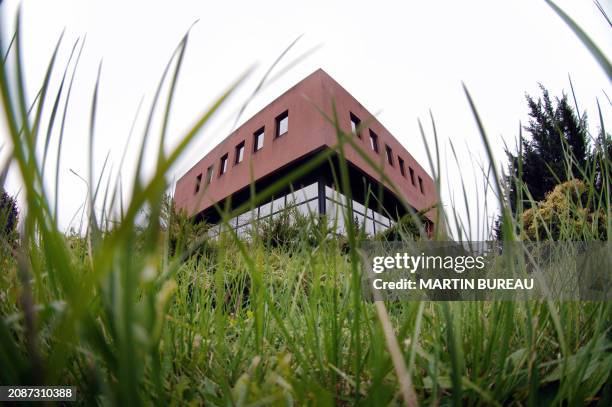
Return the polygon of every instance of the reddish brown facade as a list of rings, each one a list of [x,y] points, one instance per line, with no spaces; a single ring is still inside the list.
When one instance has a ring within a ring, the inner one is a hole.
[[[177,181],[174,197],[177,209],[184,210],[191,216],[200,215],[212,210],[213,205],[249,188],[250,183],[272,177],[281,169],[285,169],[321,150],[334,147],[337,143],[336,129],[320,111],[333,118],[334,105],[341,129],[347,133],[351,133],[351,120],[361,122],[361,134],[353,136],[362,149],[377,163],[382,163],[386,174],[398,189],[404,199],[416,210],[428,208],[435,204],[438,200],[433,180],[400,143],[383,125],[340,85],[320,68],[287,91],[248,120],[214,148]],[[347,147],[345,153],[347,160],[358,173],[375,182],[379,182],[380,176],[353,148]],[[263,146],[255,152],[255,136],[262,128],[264,132]],[[221,174],[222,157],[226,157],[226,170]],[[377,151],[373,150],[371,137],[377,138]],[[279,127],[284,130],[286,125],[286,132],[278,137]],[[394,195],[389,188],[385,188],[386,193]],[[212,176],[208,182],[209,171],[212,167]],[[242,160],[238,163],[237,155],[242,155]],[[287,122],[282,120],[287,115]],[[245,148],[240,152],[242,144]]]

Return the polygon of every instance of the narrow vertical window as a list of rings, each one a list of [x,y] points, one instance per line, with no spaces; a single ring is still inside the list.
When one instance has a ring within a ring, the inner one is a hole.
[[[212,182],[214,171],[214,167],[212,164],[207,170],[206,181],[206,185],[210,185],[211,181]]]
[[[245,142],[243,141],[237,145],[235,149],[235,164],[238,164],[243,161],[244,157]]]
[[[372,150],[374,150],[377,154],[378,152],[378,136],[371,130],[369,130],[370,140]]]
[[[262,127],[261,129],[254,133],[254,141],[253,146],[254,144],[254,150],[252,151],[256,152],[263,148],[264,142],[264,128]]]
[[[402,177],[406,177],[404,162],[404,160],[400,157],[398,155],[398,163]]]
[[[225,155],[221,157],[220,164],[220,169],[219,174],[220,176],[224,174],[227,170],[228,154],[225,154]]]
[[[360,130],[361,120],[355,115],[351,112],[350,115],[351,128],[351,132],[359,138],[361,138],[361,134]]]
[[[199,192],[201,184],[202,176],[201,172],[196,178],[196,181],[194,193],[197,194]]]
[[[423,182],[421,177],[419,175],[418,179],[419,187],[421,193],[424,193]]]
[[[415,186],[415,182],[414,171],[412,167],[409,167],[409,169],[410,179],[413,186]]]
[[[283,135],[288,132],[288,111],[286,111],[279,115],[276,119],[276,137],[279,137]]]
[[[387,145],[385,145],[386,155],[388,163],[392,166],[394,165],[393,158],[393,152],[391,148]]]

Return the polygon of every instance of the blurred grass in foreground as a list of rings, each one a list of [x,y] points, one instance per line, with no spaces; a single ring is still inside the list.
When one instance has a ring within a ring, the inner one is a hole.
[[[14,161],[23,180],[25,203],[19,244],[1,251],[4,268],[0,274],[0,384],[75,384],[83,404],[118,404],[122,405],[203,403],[207,405],[336,404],[386,405],[393,404],[482,404],[553,405],[611,404],[612,338],[612,306],[608,303],[584,302],[367,303],[361,299],[358,247],[363,234],[346,218],[347,238],[333,238],[308,218],[289,244],[271,245],[269,239],[240,240],[232,231],[212,242],[183,216],[173,213],[166,197],[168,171],[244,77],[239,79],[204,112],[169,155],[164,152],[165,131],[188,36],[181,41],[162,76],[150,111],[128,204],[124,206],[122,184],[92,173],[98,81],[91,102],[87,212],[84,235],[66,235],[57,228],[57,203],[49,202],[44,170],[52,129],[60,127],[60,151],[66,107],[82,44],[73,46],[74,67],[56,90],[50,84],[59,42],[38,95],[31,102],[25,91],[19,19],[15,36],[8,44],[0,38],[4,57],[0,71],[0,91]],[[521,228],[520,216],[509,213],[504,197],[503,177],[492,166],[484,171],[481,203],[492,193],[499,199],[506,239],[515,239],[515,230]],[[478,231],[452,207],[446,214],[439,205],[436,239],[445,240],[451,237],[444,225],[454,221],[463,235],[488,239],[492,230],[485,216],[476,222]],[[164,103],[156,165],[152,176],[144,181],[141,172],[144,151],[157,103]],[[327,119],[337,129],[338,183],[350,192],[344,148],[355,148],[388,181],[384,173],[338,126],[334,116]],[[330,158],[328,152],[265,191],[253,195],[253,200],[224,219],[263,200],[313,166]],[[434,146],[428,148],[432,174],[440,188],[440,149],[432,118]],[[610,231],[610,199],[608,187],[594,200],[607,217],[607,237]],[[472,98],[465,91],[491,160],[490,144]],[[610,185],[610,159],[604,156],[601,164],[606,167],[604,185]],[[394,232],[408,239],[414,228]],[[163,102],[161,88],[167,81],[169,89]],[[138,222],[141,213],[147,213],[147,222]],[[582,235],[588,238],[594,234],[585,228]],[[588,177],[582,181],[594,191]],[[35,152],[43,144],[43,157]],[[52,112],[45,121],[44,108]]]

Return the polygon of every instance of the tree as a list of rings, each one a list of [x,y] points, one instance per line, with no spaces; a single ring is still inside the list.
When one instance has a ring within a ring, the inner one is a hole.
[[[19,212],[15,198],[9,195],[4,189],[0,188],[0,239],[3,243],[7,243],[11,246],[14,246],[17,240],[17,228]]]
[[[591,154],[591,158],[593,169],[593,183],[597,191],[603,196],[607,196],[606,192],[603,188],[610,188],[609,181],[610,177],[612,174],[612,138],[609,133],[605,133],[605,130],[602,128],[594,144],[593,150]]]
[[[527,209],[531,207],[531,202],[521,189],[521,184],[527,188],[534,201],[542,201],[548,192],[552,191],[556,185],[574,178],[582,178],[582,174],[586,171],[589,158],[590,160],[586,114],[579,117],[569,103],[565,93],[553,103],[546,88],[540,84],[542,96],[535,100],[530,95],[526,95],[529,111],[529,123],[524,128],[528,136],[520,139],[520,151],[514,153],[507,151],[510,163],[506,180],[509,190],[509,198],[512,212],[516,214],[518,201],[522,195],[521,203],[523,208]]]

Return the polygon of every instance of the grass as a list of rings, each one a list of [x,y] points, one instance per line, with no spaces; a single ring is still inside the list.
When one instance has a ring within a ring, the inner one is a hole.
[[[0,70],[0,92],[14,161],[23,180],[25,203],[20,243],[3,250],[0,277],[0,384],[75,384],[82,404],[239,405],[333,404],[350,405],[428,404],[611,405],[612,337],[612,304],[604,302],[437,302],[369,303],[362,299],[358,248],[364,235],[349,221],[346,240],[298,232],[291,245],[274,246],[264,239],[241,240],[232,231],[213,242],[170,210],[165,198],[169,170],[244,78],[239,78],[205,110],[175,149],[164,154],[164,141],[176,83],[189,37],[185,36],[165,69],[149,113],[138,160],[141,164],[158,102],[162,103],[162,87],[169,78],[170,87],[164,103],[156,165],[151,177],[143,179],[140,165],[128,192],[122,182],[102,173],[96,179],[93,164],[98,81],[91,101],[87,211],[83,234],[66,235],[57,227],[57,203],[52,205],[46,187],[44,165],[56,114],[65,113],[76,68],[72,70],[68,87],[50,88],[50,74],[55,68],[55,53],[37,97],[31,102],[25,92],[19,20],[11,46],[0,39],[0,49],[7,52]],[[484,171],[481,203],[489,192],[499,198],[506,238],[513,241],[522,216],[512,216],[504,200],[503,177],[493,166]],[[353,148],[387,179],[384,170],[339,129],[334,112],[321,112],[337,130],[338,183],[349,187],[345,149]],[[329,154],[320,156],[265,191],[259,191],[237,212],[264,200],[314,166],[329,159]],[[448,214],[437,208],[440,226],[454,221],[463,236],[473,236],[470,222],[451,208]],[[428,151],[436,185],[441,185],[438,137],[432,117],[434,145]],[[595,193],[596,208],[605,212],[610,235],[610,198],[608,189]],[[466,94],[490,158],[490,143],[467,88]],[[478,226],[478,236],[486,238],[492,228],[483,217]],[[610,159],[603,156],[604,186],[609,184]],[[438,227],[434,235],[440,241],[451,237],[446,228]],[[42,110],[51,103],[53,113],[46,122]],[[583,180],[593,192],[594,180],[586,175]],[[42,159],[36,152],[41,142],[45,145]],[[138,221],[144,211],[148,222]],[[236,213],[225,213],[226,221]]]

